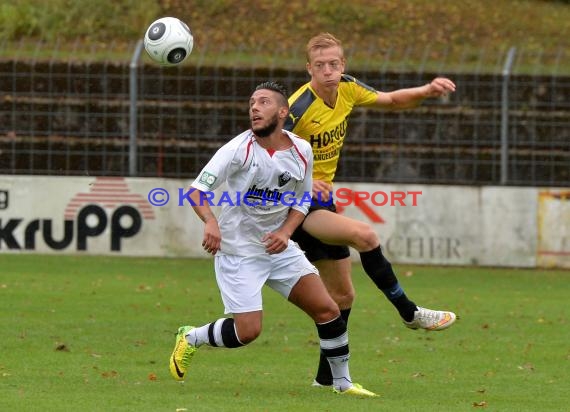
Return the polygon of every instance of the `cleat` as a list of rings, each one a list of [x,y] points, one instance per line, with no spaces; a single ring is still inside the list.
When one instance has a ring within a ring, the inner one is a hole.
[[[451,326],[456,321],[456,316],[453,312],[432,310],[424,308],[418,306],[414,314],[414,319],[410,322],[404,321],[404,324],[411,329],[424,329],[428,331],[437,331],[445,329]]]
[[[197,348],[189,344],[186,339],[186,335],[195,327],[189,326],[182,326],[177,330],[175,347],[171,356],[169,364],[171,374],[176,381],[183,381],[188,368],[191,362],[193,356],[197,349]]]
[[[315,379],[314,379],[311,385],[311,386],[316,387],[330,387],[333,385],[331,384],[329,385],[323,384],[319,382]]]
[[[338,394],[345,395],[364,397],[376,397],[381,396],[375,393],[363,388],[362,385],[355,383],[353,386],[343,391],[338,390],[334,388],[334,392]]]

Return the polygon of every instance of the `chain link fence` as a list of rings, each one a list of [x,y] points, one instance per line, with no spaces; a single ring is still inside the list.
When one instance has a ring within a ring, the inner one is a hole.
[[[257,51],[196,50],[184,65],[174,68],[161,68],[149,62],[138,43],[131,49],[106,58],[102,52],[112,55],[113,49],[81,51],[92,58],[76,59],[74,53],[56,52],[44,44],[36,45],[36,54],[25,58],[6,52],[6,45],[0,46],[0,174],[125,176],[193,178],[218,147],[249,126],[247,98],[258,83],[270,79],[283,83],[292,92],[307,80],[303,50],[273,50],[270,56]],[[387,91],[424,84],[437,75],[448,76],[456,82],[458,91],[444,99],[428,100],[418,109],[394,112],[358,108],[349,119],[349,128],[336,181],[489,185],[502,184],[532,186],[570,186],[570,60],[566,48],[553,53],[527,54],[524,49],[507,49],[498,51],[466,50],[453,58],[443,49],[406,50],[347,50],[349,73],[380,90]]]

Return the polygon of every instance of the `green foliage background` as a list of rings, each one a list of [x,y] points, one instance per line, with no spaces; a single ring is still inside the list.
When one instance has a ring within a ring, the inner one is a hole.
[[[309,37],[320,31],[331,31],[348,44],[357,44],[362,48],[386,49],[392,47],[401,49],[410,45],[420,48],[430,45],[449,48],[450,53],[468,47],[501,48],[515,46],[534,51],[545,51],[568,47],[570,40],[570,5],[569,1],[535,0],[487,0],[467,1],[445,0],[354,0],[350,2],[319,0],[261,0],[252,2],[239,0],[45,0],[19,0],[0,4],[0,34],[5,43],[25,39],[44,39],[48,41],[99,43],[131,43],[141,37],[149,23],[160,16],[173,15],[186,21],[193,31],[197,45],[223,45],[227,48],[301,48]]]

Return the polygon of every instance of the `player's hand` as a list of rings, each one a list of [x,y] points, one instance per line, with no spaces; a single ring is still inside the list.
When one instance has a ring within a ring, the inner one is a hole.
[[[278,231],[265,234],[261,240],[265,244],[266,248],[266,252],[269,254],[275,254],[283,252],[287,248],[288,244],[289,237],[285,233]]]
[[[427,97],[440,97],[445,96],[450,93],[455,92],[456,88],[455,84],[451,80],[446,78],[438,77],[433,80],[428,85],[428,90]]]
[[[203,248],[210,254],[215,255],[220,248],[221,240],[221,233],[219,229],[218,223],[216,219],[210,219],[205,223],[204,234],[202,244]]]
[[[324,203],[328,202],[331,196],[332,189],[333,189],[332,185],[323,181],[319,180],[313,180],[312,193],[312,197]]]

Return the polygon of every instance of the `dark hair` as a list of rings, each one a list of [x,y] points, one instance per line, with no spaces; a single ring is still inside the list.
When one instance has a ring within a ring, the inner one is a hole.
[[[282,103],[288,107],[288,96],[287,89],[282,85],[281,84],[274,81],[266,81],[256,86],[255,91],[262,90],[260,89],[265,89],[273,91],[280,94],[283,98],[283,102]]]
[[[281,94],[287,99],[288,95],[287,90],[284,86],[279,83],[272,81],[266,81],[262,83],[261,83],[257,86],[256,86],[255,90],[266,89],[272,90]]]

